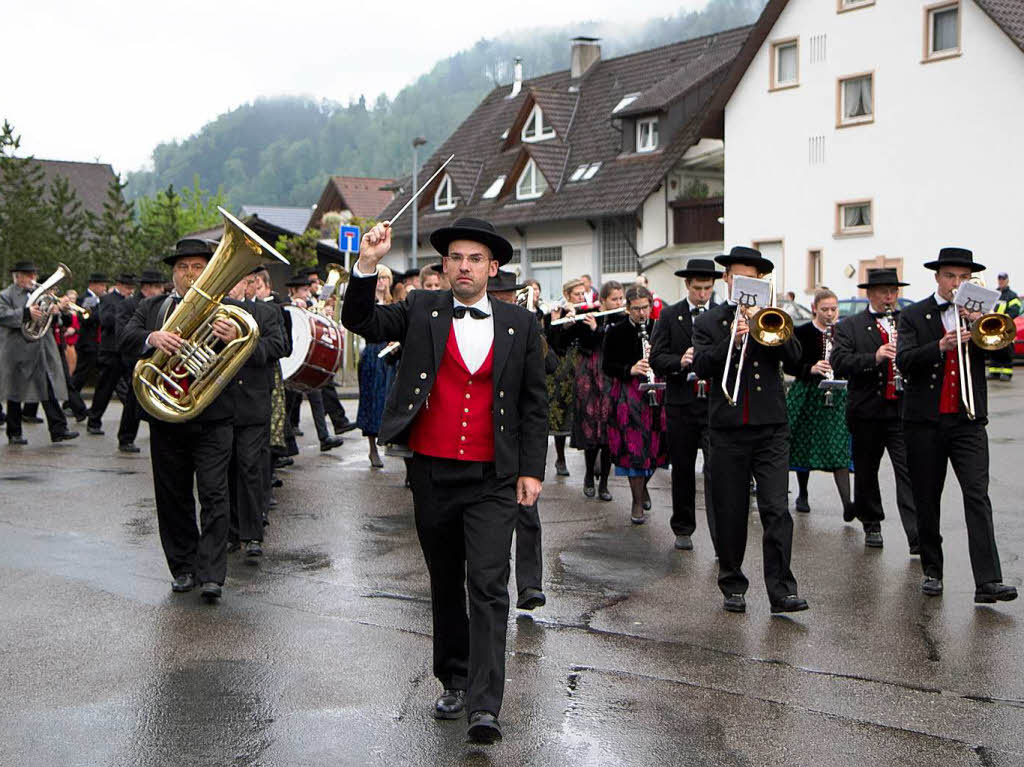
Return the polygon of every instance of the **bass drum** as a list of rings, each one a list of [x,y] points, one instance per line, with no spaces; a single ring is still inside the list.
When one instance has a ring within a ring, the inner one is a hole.
[[[338,325],[330,319],[295,306],[284,306],[291,320],[292,354],[280,360],[282,377],[287,388],[304,392],[319,389],[331,381],[343,363],[343,335]]]

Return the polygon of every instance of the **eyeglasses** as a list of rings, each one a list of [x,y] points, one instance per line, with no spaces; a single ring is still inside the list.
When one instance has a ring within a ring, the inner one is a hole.
[[[446,258],[458,264],[466,262],[473,266],[480,266],[489,261],[489,257],[482,254],[471,254],[466,256],[458,255],[448,255]]]

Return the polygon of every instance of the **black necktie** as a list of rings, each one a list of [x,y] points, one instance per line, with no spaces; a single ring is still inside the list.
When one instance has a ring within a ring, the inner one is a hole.
[[[454,318],[461,319],[465,317],[467,311],[473,319],[485,319],[490,315],[475,307],[469,307],[459,305],[461,306],[455,306],[453,312]]]

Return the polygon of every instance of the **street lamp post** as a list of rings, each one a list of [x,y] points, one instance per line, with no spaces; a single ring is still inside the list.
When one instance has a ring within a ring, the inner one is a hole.
[[[418,202],[412,205],[411,235],[412,239],[411,248],[411,262],[412,268],[418,268]],[[414,194],[418,187],[418,147],[427,144],[426,139],[422,137],[415,137],[412,142],[413,155],[412,166],[412,175],[411,194]]]

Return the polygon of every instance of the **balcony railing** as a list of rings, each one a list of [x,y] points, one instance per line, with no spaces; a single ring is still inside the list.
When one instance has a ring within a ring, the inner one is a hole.
[[[724,239],[724,225],[718,221],[724,214],[724,201],[721,197],[695,200],[673,201],[668,204],[673,211],[674,234],[674,244],[680,244],[719,241]]]

